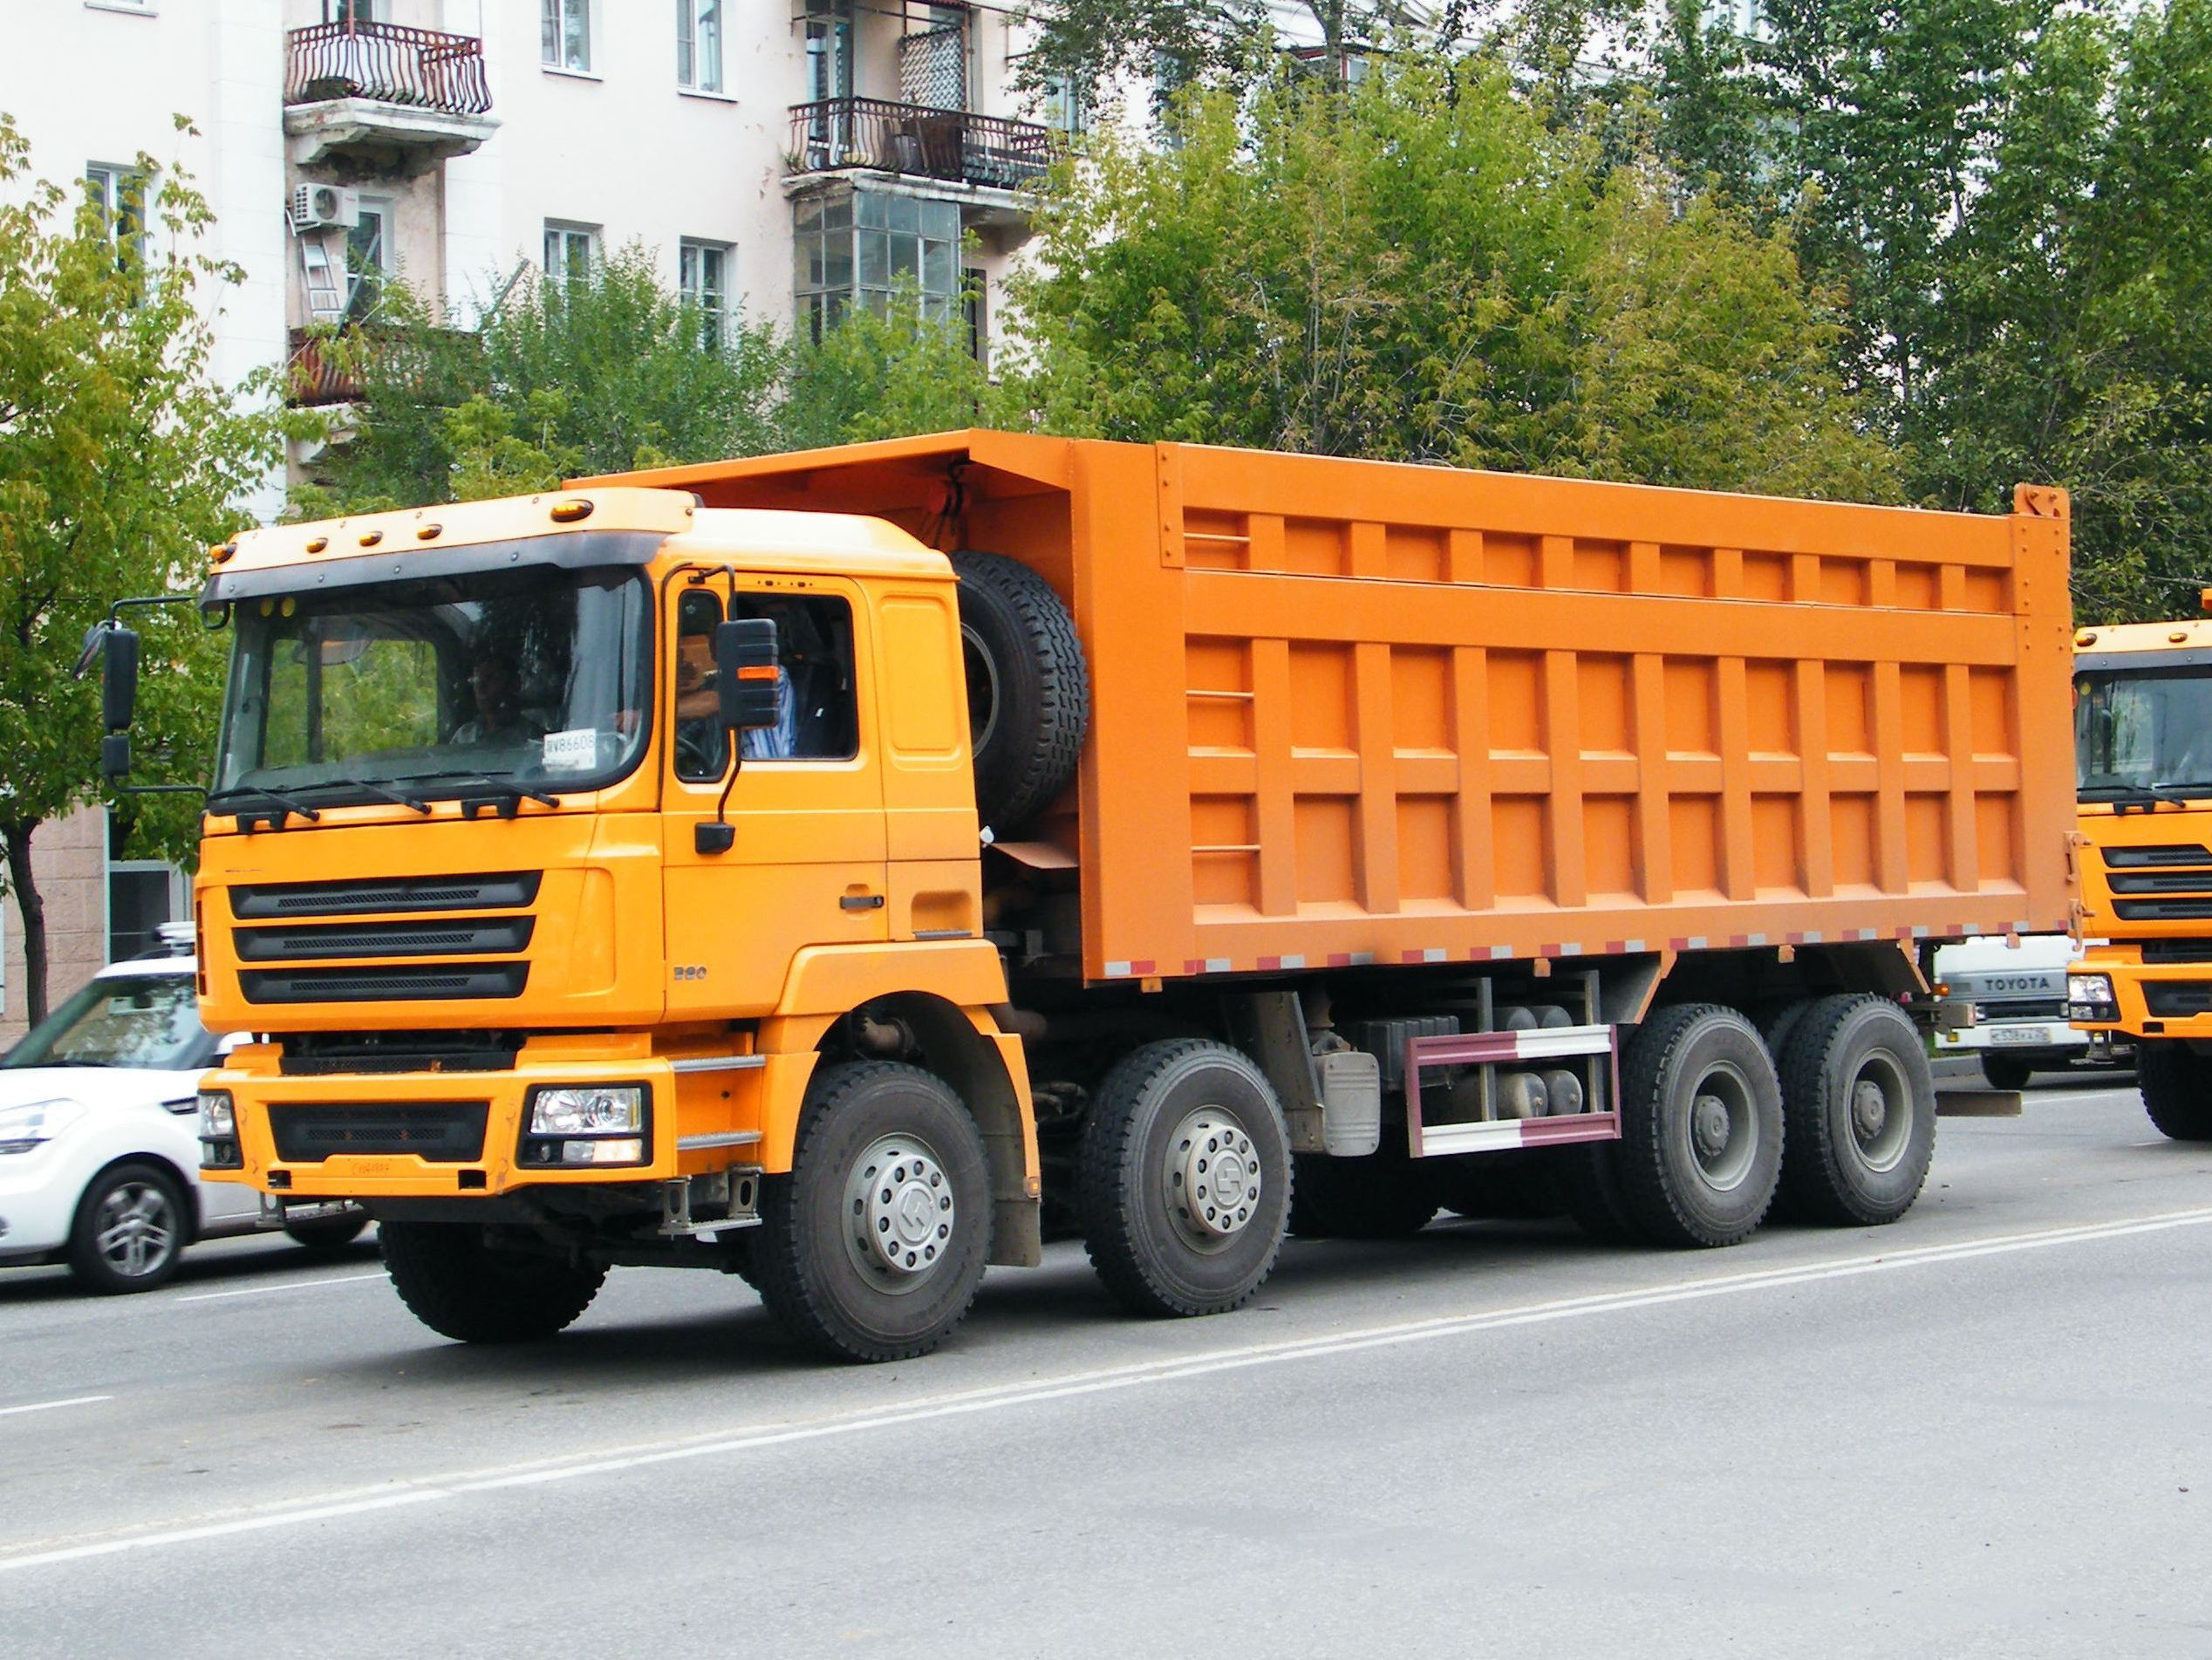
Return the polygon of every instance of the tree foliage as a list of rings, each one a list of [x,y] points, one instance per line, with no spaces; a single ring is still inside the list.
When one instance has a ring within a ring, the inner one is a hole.
[[[1499,62],[1406,55],[1376,69],[1344,95],[1325,95],[1279,68],[1254,88],[1189,96],[1172,148],[1103,136],[1042,210],[1039,275],[1021,285],[1021,324],[1046,385],[1031,400],[1060,429],[1721,487],[1881,497],[1898,488],[1892,459],[1833,368],[1840,324],[1799,276],[1785,227],[1762,234],[1738,214],[1703,195],[1681,202],[1669,174],[1651,161],[1608,169],[1587,133],[1548,124]]]
[[[186,857],[198,820],[189,798],[117,796],[99,776],[99,687],[70,675],[85,632],[119,597],[192,591],[205,573],[205,548],[246,522],[239,507],[277,459],[281,433],[264,379],[228,388],[215,379],[208,295],[240,281],[238,271],[198,250],[210,215],[183,172],[142,154],[119,215],[68,187],[31,180],[26,143],[11,122],[0,115],[0,844],[24,925],[28,1010],[36,1021],[46,1007],[44,917],[31,850],[37,827],[103,797],[117,803],[135,857]],[[203,764],[222,680],[219,650],[187,607],[144,613],[147,665],[136,732],[146,769],[195,777]]]

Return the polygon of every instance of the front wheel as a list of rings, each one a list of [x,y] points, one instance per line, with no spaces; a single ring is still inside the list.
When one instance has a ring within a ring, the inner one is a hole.
[[[2200,1055],[2180,1041],[2145,1040],[2139,1042],[2136,1065],[2139,1090],[2154,1127],[2170,1138],[2191,1142],[2212,1140],[2212,1059]]]
[[[148,1291],[167,1282],[176,1273],[188,1231],[187,1206],[179,1182],[166,1171],[150,1163],[135,1161],[117,1165],[98,1176],[80,1200],[68,1244],[68,1263],[77,1278],[92,1290],[109,1295]]]
[[[1637,1231],[1654,1244],[1717,1247],[1738,1242],[1755,1231],[1772,1202],[1781,1170],[1784,1126],[1781,1095],[1772,1059],[1757,1029],[1740,1013],[1718,1005],[1683,1005],[1662,1009],[1640,1027],[1623,1059],[1621,1089],[1622,1137],[1616,1151],[1621,1199]]]
[[[575,1265],[562,1258],[495,1245],[482,1226],[467,1223],[387,1221],[379,1226],[379,1242],[388,1274],[401,1300],[423,1323],[445,1336],[471,1343],[506,1343],[550,1338],[576,1320],[592,1301],[607,1273],[604,1265]]]
[[[759,1226],[749,1241],[752,1276],[766,1305],[795,1339],[831,1359],[881,1363],[919,1356],[937,1347],[966,1315],[980,1286],[991,1247],[990,1198],[985,1151],[976,1123],[947,1084],[919,1068],[887,1062],[829,1066],[810,1084],[791,1172],[764,1179]]]
[[[2024,1089],[2030,1081],[2033,1069],[2024,1061],[2016,1056],[1986,1050],[1980,1057],[1980,1069],[1987,1083],[1994,1090],[2017,1091]]]
[[[1247,1301],[1270,1274],[1286,1233],[1293,1179],[1287,1128],[1273,1088],[1251,1059],[1226,1045],[1205,1040],[1175,1040],[1148,1044],[1127,1055],[1109,1071],[1085,1122],[1077,1172],[1078,1205],[1089,1258],[1111,1295],[1133,1314],[1185,1316],[1225,1312]]]

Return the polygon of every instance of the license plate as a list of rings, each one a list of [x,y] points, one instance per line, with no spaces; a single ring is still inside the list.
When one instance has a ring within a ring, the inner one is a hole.
[[[1989,1034],[1991,1043],[1995,1046],[2045,1044],[2052,1041],[2048,1034],[2041,1028],[1993,1028]]]

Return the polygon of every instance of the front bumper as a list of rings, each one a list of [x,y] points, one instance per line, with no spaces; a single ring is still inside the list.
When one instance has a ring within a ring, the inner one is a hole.
[[[1981,1024],[1955,1031],[1939,1031],[1934,1035],[1934,1052],[1937,1055],[2017,1051],[2021,1053],[2086,1048],[2087,1035],[2062,1020],[2002,1021]]]
[[[2116,1018],[2094,1021],[2074,1020],[2072,1028],[2079,1033],[2212,1041],[2212,963],[2155,964],[2103,962],[2092,959],[2079,965],[2079,970],[2106,975],[2113,983]]]
[[[720,1171],[758,1158],[764,1080],[772,1063],[800,1060],[730,1053],[652,1054],[645,1039],[534,1039],[525,1043],[512,1070],[285,1076],[274,1045],[240,1049],[201,1086],[232,1096],[242,1168],[202,1171],[205,1180],[238,1183],[288,1198],[411,1199],[490,1196],[527,1188],[640,1184]],[[616,1165],[543,1163],[540,1139],[526,1136],[530,1094],[539,1087],[643,1085],[649,1096],[643,1162]],[[311,1117],[317,1131],[312,1149],[301,1145],[300,1114]],[[428,1151],[406,1151],[406,1136],[389,1133],[403,1121]],[[358,1124],[365,1151],[336,1151]],[[481,1109],[481,1141],[451,1125],[472,1126]],[[286,1135],[279,1137],[276,1117],[290,1111]]]

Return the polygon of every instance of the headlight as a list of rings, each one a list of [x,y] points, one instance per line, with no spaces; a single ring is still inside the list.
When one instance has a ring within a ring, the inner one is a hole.
[[[2116,1001],[2112,980],[2108,975],[2093,973],[2072,975],[2069,980],[2069,1001],[2075,1002],[2110,1004]]]
[[[85,1110],[81,1103],[67,1099],[55,1099],[0,1110],[0,1155],[27,1152],[55,1137],[84,1115]]]
[[[536,1136],[590,1136],[637,1134],[644,1128],[644,1090],[636,1085],[606,1088],[548,1088],[538,1090],[533,1101],[530,1133]]]
[[[199,1134],[201,1138],[229,1137],[236,1134],[234,1099],[227,1091],[203,1091],[198,1095]]]

